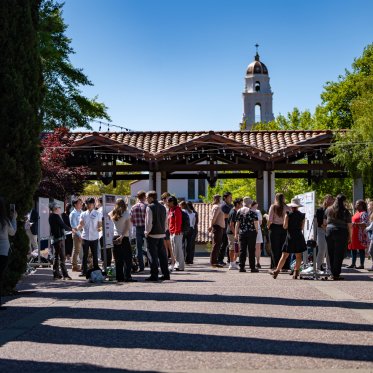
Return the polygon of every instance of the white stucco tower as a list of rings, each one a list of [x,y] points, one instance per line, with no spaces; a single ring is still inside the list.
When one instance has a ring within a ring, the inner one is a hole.
[[[272,106],[272,99],[273,93],[270,86],[269,80],[268,69],[260,60],[257,49],[254,61],[248,65],[245,77],[245,87],[243,93],[243,106],[244,104],[242,123],[246,123],[246,129],[250,131],[254,123],[261,122],[268,122],[273,120],[274,118]],[[256,49],[259,46],[256,43]]]

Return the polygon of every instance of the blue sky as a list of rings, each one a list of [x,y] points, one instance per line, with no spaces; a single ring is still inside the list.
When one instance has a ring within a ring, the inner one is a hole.
[[[259,51],[261,59],[268,67],[272,86],[274,115],[285,114],[295,108],[313,110],[320,102],[320,94],[326,81],[335,81],[373,39],[373,0],[315,0],[311,1],[279,0],[255,1],[247,0],[65,0],[63,17],[68,25],[67,35],[72,39],[72,45],[76,52],[71,58],[74,65],[82,68],[95,86],[82,89],[88,97],[96,96],[108,106],[110,115],[114,124],[141,131],[182,130],[238,130],[243,110],[242,93],[246,68],[255,55],[255,43],[260,44]]]

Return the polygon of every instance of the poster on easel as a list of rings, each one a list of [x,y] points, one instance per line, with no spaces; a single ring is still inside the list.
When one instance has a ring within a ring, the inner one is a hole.
[[[65,211],[64,210],[64,202],[56,199],[45,198],[40,196],[37,202],[37,211],[39,219],[38,224],[38,259],[37,263],[30,263],[30,265],[41,265],[43,264],[49,266],[49,263],[41,263],[41,250],[48,248],[50,256],[52,254],[50,240],[50,227],[49,222],[50,210],[50,206],[49,208],[51,202],[55,202],[61,208],[61,212]]]
[[[39,197],[37,207],[38,205],[38,210],[37,208],[39,219],[38,230],[39,230],[38,234],[38,238],[39,242],[43,240],[49,240],[50,236],[49,216],[50,212],[49,205],[49,198],[45,198]]]
[[[303,194],[297,195],[296,198],[299,198],[303,207],[299,208],[299,212],[305,213],[305,220],[306,218],[304,229],[304,236],[306,240],[315,238],[314,236],[315,226],[314,221],[316,210],[316,196],[315,191],[311,191]]]
[[[113,223],[107,214],[115,208],[116,200],[120,198],[124,200],[127,205],[127,211],[130,211],[131,207],[131,200],[127,196],[119,195],[104,194],[102,197],[103,204],[102,205],[103,222],[103,226],[104,248],[112,248],[113,246],[114,227]]]
[[[299,211],[305,214],[304,236],[306,241],[310,239],[316,239],[315,233],[316,229],[315,223],[316,203],[316,196],[315,191],[311,191],[306,193],[295,196],[295,197],[300,199],[301,205],[304,206],[299,208]],[[304,263],[308,263],[308,256],[306,250],[303,255],[303,259]]]

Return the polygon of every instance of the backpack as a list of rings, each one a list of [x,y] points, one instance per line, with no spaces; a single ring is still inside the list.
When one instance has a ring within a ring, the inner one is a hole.
[[[189,233],[190,229],[190,221],[188,213],[184,212],[186,211],[181,211],[182,213],[182,225],[181,229],[183,234],[185,235]]]

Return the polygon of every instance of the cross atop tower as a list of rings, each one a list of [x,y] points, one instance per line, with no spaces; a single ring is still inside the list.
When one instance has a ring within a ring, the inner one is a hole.
[[[255,58],[256,61],[259,61],[259,57],[258,50],[259,45],[257,42],[255,45],[256,49],[256,53]]]

